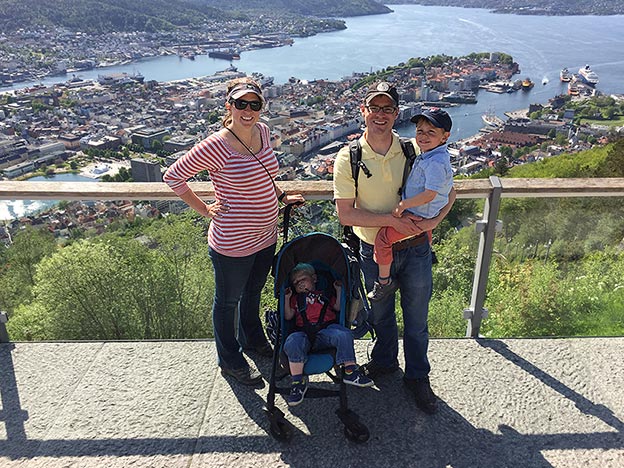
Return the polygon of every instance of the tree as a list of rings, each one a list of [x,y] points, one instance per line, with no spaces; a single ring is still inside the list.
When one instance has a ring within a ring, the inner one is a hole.
[[[494,168],[494,172],[499,175],[501,176],[505,176],[508,172],[509,170],[508,165],[508,161],[505,157],[501,157],[496,160],[496,162]]]
[[[20,304],[29,302],[32,298],[32,288],[35,283],[35,276],[37,265],[43,258],[52,254],[56,248],[56,244],[54,238],[49,232],[35,229],[31,227],[27,227],[22,231],[16,234],[13,242],[4,253],[4,259],[1,258],[3,267],[0,271],[0,309],[12,311]]]
[[[614,143],[608,152],[603,164],[598,167],[597,174],[598,177],[624,177],[624,138]]]
[[[504,145],[499,148],[502,157],[508,160],[512,158],[513,153],[513,149],[510,146]]]
[[[34,293],[36,298],[33,306],[20,311],[22,323],[33,323],[28,314],[38,314],[44,309],[47,320],[46,339],[159,339],[204,338],[212,335],[208,313],[214,289],[212,276],[205,271],[209,260],[203,236],[204,227],[188,217],[172,217],[157,222],[146,231],[148,244],[116,235],[101,236],[96,240],[86,240],[75,242],[42,261],[36,273]]]
[[[45,257],[53,253],[57,247],[53,236],[49,231],[39,230],[28,226],[16,235],[13,243],[10,247],[7,254],[7,259],[9,266],[9,270],[14,272],[18,277],[22,279],[25,285],[32,286],[35,284],[35,273],[37,264]]]

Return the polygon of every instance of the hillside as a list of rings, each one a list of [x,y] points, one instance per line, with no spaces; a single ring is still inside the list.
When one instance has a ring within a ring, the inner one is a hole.
[[[575,15],[619,15],[624,14],[624,0],[386,0],[384,4],[413,4],[437,6],[446,6],[489,9],[497,13],[506,13],[530,15],[556,15],[560,16]]]
[[[38,0],[0,0],[0,26],[5,32],[21,28],[28,29],[35,27],[48,26],[64,27],[71,30],[94,31],[163,31],[216,19],[227,19],[232,15],[211,7],[200,7],[181,0],[151,0],[147,1],[119,0],[57,0],[53,2],[42,2]]]
[[[332,0],[189,0],[194,3],[222,9],[228,11],[261,11],[265,13],[290,13],[321,17],[340,17],[387,13],[392,12],[389,8],[373,0],[344,0],[340,1]]]
[[[88,32],[135,31],[166,31],[185,26],[194,26],[209,22],[222,22],[234,19],[248,20],[258,18],[260,10],[263,15],[274,17],[284,15],[327,17],[388,13],[390,9],[372,0],[348,0],[337,2],[330,0],[134,0],[56,0],[52,2],[43,2],[39,0],[0,0],[0,27],[3,32],[44,27],[64,27],[75,31],[79,30]]]

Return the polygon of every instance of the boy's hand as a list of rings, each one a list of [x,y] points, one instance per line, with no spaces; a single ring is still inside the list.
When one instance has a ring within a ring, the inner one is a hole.
[[[400,218],[405,210],[406,209],[404,205],[403,201],[400,201],[394,209],[393,208],[392,215],[395,217]]]
[[[292,295],[292,291],[290,287],[287,287],[285,290],[285,298],[289,300]]]

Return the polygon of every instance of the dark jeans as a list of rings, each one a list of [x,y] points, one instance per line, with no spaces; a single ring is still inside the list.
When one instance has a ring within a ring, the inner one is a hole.
[[[248,364],[242,353],[242,348],[253,348],[267,343],[260,318],[259,309],[261,294],[273,261],[275,250],[275,244],[254,254],[243,257],[230,257],[220,254],[209,247],[209,254],[213,265],[215,281],[215,290],[212,314],[215,339],[219,366],[234,369],[247,368]]]
[[[432,293],[432,266],[431,251],[429,241],[422,244],[394,252],[391,276],[399,281],[401,296],[401,306],[404,324],[403,344],[405,361],[405,378],[412,379],[425,377],[429,374],[430,366],[427,355],[429,338],[428,327],[428,308]],[[380,301],[372,303],[372,324],[377,335],[377,339],[371,354],[372,360],[381,366],[392,366],[398,357],[398,330],[395,312],[395,295],[393,294]],[[373,246],[362,241],[360,252],[361,267],[364,277],[367,291],[371,291],[378,275],[378,268],[373,259]]]

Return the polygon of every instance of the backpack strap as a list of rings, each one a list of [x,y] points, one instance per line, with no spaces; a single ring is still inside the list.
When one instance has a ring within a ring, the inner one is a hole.
[[[398,193],[401,197],[408,177],[414,162],[417,157],[414,147],[410,139],[406,138],[400,138],[400,142],[402,150],[406,159],[403,173],[401,186]]]
[[[357,199],[358,193],[358,180],[360,167],[369,179],[372,175],[366,166],[362,161],[362,149],[358,138],[349,144],[349,152],[352,177],[354,181],[355,189],[355,196]],[[410,139],[401,137],[400,142],[403,153],[406,159],[406,163],[404,168],[401,185],[398,192],[401,195],[412,166],[417,156],[413,145]]]
[[[366,166],[362,161],[362,149],[360,143],[358,139],[352,141],[349,145],[349,150],[351,170],[355,188],[355,196],[357,199],[358,193],[358,181],[360,167],[363,170],[367,178],[370,178],[372,175]]]

